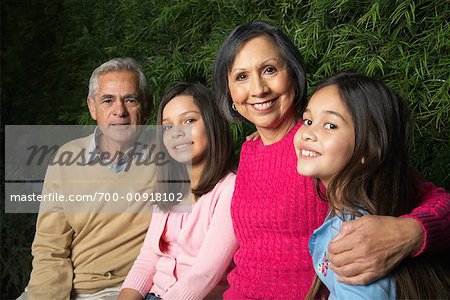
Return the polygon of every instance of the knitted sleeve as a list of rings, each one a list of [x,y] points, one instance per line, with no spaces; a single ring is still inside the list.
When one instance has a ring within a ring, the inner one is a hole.
[[[414,255],[416,256],[426,252],[431,252],[445,249],[450,246],[450,196],[445,189],[436,187],[433,183],[425,181],[421,178],[417,178],[417,188],[421,201],[420,205],[408,214],[401,216],[403,218],[414,218],[421,224],[424,234],[424,241],[420,250]]]
[[[156,268],[156,263],[159,257],[153,250],[152,245],[152,239],[159,237],[158,233],[160,232],[159,226],[162,212],[154,213],[142,247],[138,256],[135,261],[122,286],[121,289],[129,288],[138,291],[145,299],[153,284],[153,278]]]

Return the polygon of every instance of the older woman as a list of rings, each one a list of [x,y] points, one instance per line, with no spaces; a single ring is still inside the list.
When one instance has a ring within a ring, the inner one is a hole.
[[[227,119],[236,121],[246,120],[254,124],[260,137],[258,141],[246,141],[242,147],[231,211],[234,230],[240,247],[234,257],[236,267],[229,276],[230,289],[223,295],[228,299],[303,299],[309,289],[314,272],[307,245],[312,231],[321,225],[328,209],[327,203],[318,201],[313,182],[309,178],[296,174],[296,159],[293,143],[294,134],[300,126],[300,115],[306,103],[306,87],[305,72],[301,56],[296,47],[279,29],[261,21],[256,21],[249,24],[242,25],[233,30],[223,43],[216,57],[213,68],[213,79],[217,100]],[[432,187],[430,192],[422,196],[422,206],[403,218],[372,216],[353,221],[343,227],[337,241],[329,249],[333,269],[348,283],[367,283],[380,277],[405,257],[426,250],[448,246],[449,213],[450,209],[449,197],[443,190]],[[361,246],[357,241],[371,235],[370,241]],[[430,184],[422,182],[423,187]]]

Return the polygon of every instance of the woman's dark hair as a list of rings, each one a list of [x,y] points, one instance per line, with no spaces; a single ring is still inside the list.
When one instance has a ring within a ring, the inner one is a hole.
[[[319,192],[322,198],[328,200],[332,207],[338,208],[357,213],[355,209],[361,208],[375,215],[399,216],[408,213],[419,205],[418,191],[413,190],[419,177],[414,174],[408,163],[409,127],[409,115],[407,103],[392,90],[379,81],[366,76],[354,73],[340,73],[326,80],[316,88],[315,92],[327,86],[336,86],[343,102],[352,118],[355,132],[355,147],[350,161],[338,174],[333,177],[328,185],[325,197]],[[396,279],[397,293],[397,298],[446,298],[450,296],[450,283],[447,270],[441,267],[435,258],[423,257],[407,259],[396,268],[393,273]]]
[[[296,47],[280,29],[262,21],[253,21],[253,22],[236,27],[228,36],[222,44],[220,49],[215,58],[212,69],[212,74],[215,96],[219,107],[224,116],[230,121],[241,121],[245,120],[242,116],[231,108],[232,102],[229,90],[228,76],[237,54],[241,47],[248,41],[256,37],[263,36],[270,38],[279,49],[281,55],[287,66],[288,71],[295,83],[295,98],[294,105],[298,115],[303,111],[306,104],[306,90],[307,86],[305,73],[305,69],[302,56]]]
[[[234,171],[233,162],[233,155],[231,139],[228,124],[221,114],[216,104],[213,100],[213,96],[210,90],[200,83],[195,83],[179,82],[168,89],[162,98],[158,109],[157,124],[162,126],[162,121],[163,111],[166,105],[174,98],[181,95],[188,96],[192,96],[195,104],[199,109],[205,126],[208,141],[206,149],[205,158],[206,164],[197,186],[191,190],[196,199],[212,190],[219,181],[229,172]],[[163,181],[162,190],[167,192],[176,190],[184,193],[188,192],[189,182],[189,178],[185,165],[177,162],[168,155],[170,163],[164,166],[159,167],[158,177],[158,181]],[[158,205],[165,211],[169,210],[175,203],[159,201]],[[168,153],[162,141],[162,131],[158,135],[161,142],[161,147]],[[180,182],[172,182],[175,179]]]

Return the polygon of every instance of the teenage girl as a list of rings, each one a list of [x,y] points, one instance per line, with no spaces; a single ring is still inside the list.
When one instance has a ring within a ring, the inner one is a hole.
[[[361,286],[340,283],[330,266],[327,250],[328,244],[338,234],[343,222],[354,219],[366,214],[393,216],[397,217],[410,211],[419,204],[420,195],[426,191],[426,185],[419,190],[415,184],[417,177],[408,166],[408,121],[409,115],[406,103],[394,92],[378,81],[359,74],[349,73],[342,73],[328,79],[315,90],[303,114],[304,123],[293,138],[298,159],[297,172],[317,179],[317,190],[322,199],[327,199],[331,208],[328,216],[323,225],[314,231],[309,242],[309,248],[317,276],[308,294],[309,299],[317,296],[323,283],[330,293],[330,299],[360,299],[431,298],[448,299],[450,295],[449,273],[425,256],[405,260],[387,276],[370,284]]]
[[[119,299],[202,299],[210,297],[220,297],[226,287],[224,275],[237,248],[230,215],[230,205],[235,183],[235,175],[232,171],[232,151],[228,125],[220,113],[212,98],[212,94],[205,86],[195,83],[178,83],[168,90],[161,100],[158,113],[158,124],[163,127],[162,139],[164,147],[170,157],[170,168],[165,170],[172,180],[177,181],[182,171],[189,175],[191,188],[184,199],[194,199],[191,211],[181,209],[173,202],[157,202],[148,232],[140,253],[136,260],[123,285]]]

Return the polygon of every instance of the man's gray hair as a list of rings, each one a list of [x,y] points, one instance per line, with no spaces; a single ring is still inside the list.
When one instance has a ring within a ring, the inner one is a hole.
[[[98,80],[99,76],[106,73],[110,72],[114,72],[127,71],[134,73],[138,78],[138,80],[140,95],[142,97],[141,101],[143,101],[144,106],[148,106],[147,100],[148,92],[147,80],[143,72],[142,68],[134,59],[127,57],[123,58],[114,58],[104,63],[95,69],[92,74],[89,81],[89,88],[88,97],[94,99],[99,87]]]

